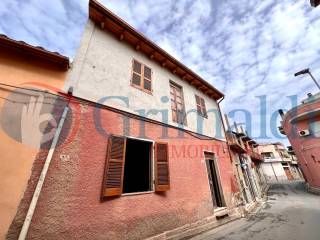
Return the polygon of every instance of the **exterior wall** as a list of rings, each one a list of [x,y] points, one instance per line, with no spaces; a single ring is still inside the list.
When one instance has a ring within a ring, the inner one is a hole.
[[[72,85],[74,88],[74,95],[91,101],[98,102],[137,114],[138,113],[143,114],[144,109],[146,114],[152,109],[156,110],[167,111],[167,117],[163,117],[162,113],[149,113],[146,117],[177,126],[172,120],[170,97],[170,88],[169,81],[171,80],[183,87],[183,90],[186,112],[192,111],[187,116],[187,125],[185,128],[208,136],[220,138],[225,138],[220,114],[217,103],[206,95],[171,72],[149,58],[124,42],[120,41],[108,32],[102,30],[89,20],[84,33],[80,48],[75,59],[73,66],[64,89],[66,90]],[[152,94],[149,94],[130,85],[133,58],[152,68]],[[195,94],[204,98],[208,112],[208,119],[199,117],[196,112],[196,105]],[[105,97],[119,97],[123,99],[110,99],[106,100]],[[124,103],[124,99],[128,99],[128,106]],[[201,123],[203,120],[203,128]]]
[[[285,181],[289,179],[287,177],[280,162],[273,162],[271,163],[261,163],[261,167],[266,178],[269,183],[272,182]]]
[[[288,112],[283,120],[283,127],[286,134],[290,142],[297,157],[299,164],[310,187],[316,188],[320,189],[320,152],[319,137],[318,132],[314,125],[320,121],[320,117],[316,114],[310,112],[317,111],[320,107],[320,103],[319,98],[315,100],[302,105],[298,106],[298,108],[293,109]],[[311,134],[310,136],[300,137],[298,133],[302,130],[306,129],[310,130]],[[291,120],[298,116],[303,114],[307,114],[304,118],[297,122],[291,123]]]
[[[129,117],[129,125],[124,124],[124,115],[110,110],[94,108],[90,105],[81,104],[80,110],[72,108],[72,115],[69,115],[62,130],[63,135],[59,141],[59,146],[55,151],[39,200],[28,235],[28,239],[56,239],[58,235],[60,239],[142,239],[204,218],[213,214],[213,206],[209,186],[206,166],[204,159],[203,150],[212,151],[216,154],[225,200],[229,209],[234,207],[232,200],[235,177],[232,170],[232,165],[225,141],[203,140],[184,132],[184,137],[180,137],[177,129],[164,127],[150,122],[145,122],[145,132],[140,132],[143,121]],[[100,198],[107,147],[107,137],[109,133],[147,139],[169,143],[170,190],[162,194],[150,193],[127,196],[101,201]],[[29,187],[20,206],[19,211],[10,229],[8,239],[16,239],[28,206],[41,166],[46,156],[46,152],[44,151],[38,155]],[[73,131],[71,140],[65,143],[61,139],[68,139],[69,130]],[[97,127],[97,112],[101,120],[101,126]],[[163,130],[168,131],[168,138],[162,138]]]
[[[238,203],[239,202],[242,201],[242,204],[245,204],[252,201],[252,199],[250,195],[250,192],[247,185],[243,174],[241,165],[238,153],[231,150],[231,156],[233,160],[234,170],[238,184],[238,190],[236,194]]]
[[[255,170],[254,165],[250,157],[248,157],[247,155],[246,160],[248,171],[248,173],[251,183],[254,193],[255,196],[259,198],[260,198],[262,194],[261,191],[257,177],[255,173]]]
[[[31,93],[13,92],[14,89],[0,85],[0,150],[1,154],[0,169],[0,187],[1,191],[0,206],[0,211],[1,215],[0,222],[0,239],[4,238],[4,236],[8,229],[10,224],[16,213],[18,205],[22,197],[30,175],[33,162],[38,151],[34,146],[23,143],[21,136],[21,111],[23,104],[27,104],[30,99]],[[65,76],[65,72],[48,63],[43,60],[37,60],[32,57],[27,57],[15,52],[1,48],[0,52],[0,82],[9,85],[37,88],[43,88],[38,84],[44,84],[61,89],[63,85]],[[38,85],[32,84],[29,82],[37,82]],[[32,139],[32,135],[31,137],[27,139]]]
[[[274,155],[274,159],[272,160],[266,160],[269,161],[280,161],[282,160],[280,155],[279,152],[278,152],[273,144],[269,144],[265,145],[260,145],[258,146],[258,150],[260,153],[267,152],[272,152]]]

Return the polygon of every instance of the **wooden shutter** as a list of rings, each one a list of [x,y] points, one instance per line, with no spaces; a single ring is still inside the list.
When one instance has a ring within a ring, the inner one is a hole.
[[[152,75],[152,71],[151,68],[150,68],[146,66],[144,66],[144,83],[143,88],[148,91],[151,91],[151,83],[152,83],[151,79]]]
[[[202,98],[200,98],[200,99],[202,110],[203,117],[207,117],[207,113],[204,99]]]
[[[107,151],[106,162],[104,178],[102,195],[103,197],[114,196],[118,196],[122,194],[123,181],[124,169],[125,157],[126,141],[124,137],[116,136],[110,136],[108,143],[108,149]]]
[[[204,117],[207,118],[207,113],[204,99],[203,98],[196,95],[195,94],[197,108],[197,112],[199,115]]]
[[[176,86],[176,84],[172,83],[170,83],[170,88],[171,106],[173,118],[173,121],[178,123],[181,124],[187,125],[185,109],[183,95],[182,89],[180,86]]]
[[[158,192],[168,191],[170,188],[169,168],[168,155],[169,155],[168,150],[168,144],[166,143],[156,143],[155,146],[155,191]]]
[[[196,101],[197,111],[198,115],[200,115],[201,117],[202,114],[201,101],[199,96],[195,95]]]
[[[131,83],[137,87],[148,92],[151,92],[152,90],[152,69],[149,67],[135,60],[133,60],[132,71],[132,78]]]
[[[132,84],[133,84],[140,87],[142,82],[142,64],[135,60],[133,60],[133,65],[132,80]]]

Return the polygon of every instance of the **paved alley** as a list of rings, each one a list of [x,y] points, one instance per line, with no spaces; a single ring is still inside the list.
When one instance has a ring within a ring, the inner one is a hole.
[[[268,200],[258,212],[247,217],[207,232],[193,238],[193,240],[242,240],[240,239],[249,240],[275,240],[273,239],[282,240],[320,240],[320,196],[314,195],[309,193],[305,190],[304,183],[300,182],[293,182],[291,183],[273,184],[270,188],[268,194]]]

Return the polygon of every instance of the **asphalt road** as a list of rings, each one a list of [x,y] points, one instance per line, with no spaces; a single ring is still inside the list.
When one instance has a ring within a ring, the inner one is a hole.
[[[204,233],[193,238],[193,240],[268,240],[320,240],[320,196],[314,195],[307,192],[302,182],[292,182],[294,183],[273,184],[270,188],[268,194],[268,200],[258,212],[249,216]]]

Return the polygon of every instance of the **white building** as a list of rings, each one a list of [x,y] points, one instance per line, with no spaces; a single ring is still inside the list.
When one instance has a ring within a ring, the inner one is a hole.
[[[278,143],[269,143],[259,144],[258,149],[264,159],[262,163],[260,163],[260,167],[268,182],[273,182],[298,180],[303,179],[298,166],[297,162],[292,154],[290,154],[282,143],[276,142]]]

